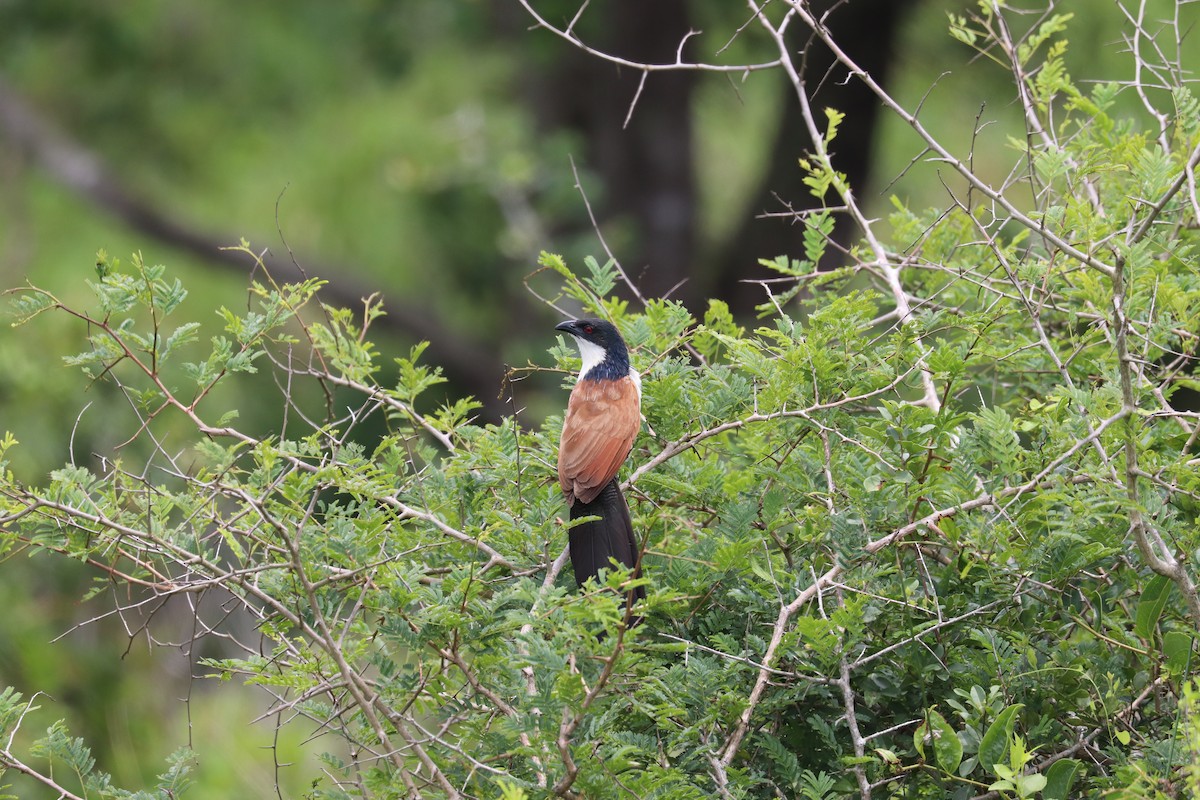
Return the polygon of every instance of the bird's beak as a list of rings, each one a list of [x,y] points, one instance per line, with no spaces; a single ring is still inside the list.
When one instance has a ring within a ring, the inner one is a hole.
[[[566,332],[571,334],[575,334],[576,320],[569,320],[562,322],[555,326],[555,330]]]

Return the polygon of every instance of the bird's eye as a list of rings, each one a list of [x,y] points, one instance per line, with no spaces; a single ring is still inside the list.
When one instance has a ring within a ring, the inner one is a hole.
[[[583,329],[586,334],[590,334],[594,333],[594,327],[591,325],[585,325]]]

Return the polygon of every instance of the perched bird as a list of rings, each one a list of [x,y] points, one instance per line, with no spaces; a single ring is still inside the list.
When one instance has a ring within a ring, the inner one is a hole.
[[[615,326],[601,319],[580,319],[561,322],[555,329],[570,334],[578,345],[583,360],[579,378],[570,395],[558,454],[558,477],[573,520],[596,515],[600,519],[573,526],[569,532],[570,557],[579,586],[615,561],[640,577],[639,548],[633,532],[629,510],[616,477],[619,469],[628,456],[640,427],[641,382],[638,373],[631,368],[626,344]],[[645,596],[644,587],[638,586],[627,599],[630,603]]]

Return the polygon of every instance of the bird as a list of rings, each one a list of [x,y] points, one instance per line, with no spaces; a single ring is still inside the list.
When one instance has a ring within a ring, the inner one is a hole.
[[[615,562],[629,569],[634,578],[640,578],[639,549],[634,533],[629,510],[616,475],[628,457],[641,426],[641,378],[630,365],[627,345],[616,327],[606,320],[586,318],[563,321],[554,328],[573,336],[583,360],[578,379],[571,391],[559,446],[557,467],[560,487],[567,503],[571,520],[594,516],[600,519],[578,524],[569,530],[569,554],[577,583],[581,585]],[[645,597],[645,587],[640,584],[626,594],[627,607]]]

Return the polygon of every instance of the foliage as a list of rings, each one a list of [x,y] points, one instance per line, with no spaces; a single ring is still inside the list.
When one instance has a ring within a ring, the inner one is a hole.
[[[992,186],[933,140],[927,145],[971,186],[945,209],[916,210],[897,201],[885,240],[829,161],[841,116],[809,114],[814,151],[803,165],[814,193],[837,201],[805,218],[807,252],[781,257],[759,327],[741,326],[716,299],[700,320],[671,300],[612,297],[625,274],[617,261],[588,260],[578,275],[557,255],[540,260],[564,300],[616,321],[643,376],[645,425],[626,473],[650,591],[631,629],[616,590],[632,578],[618,568],[578,592],[563,572],[565,529],[553,468],[560,415],[533,429],[472,422],[473,400],[428,401],[442,375],[417,349],[385,366],[368,338],[379,308],[369,303],[362,317],[317,304],[320,283],[254,283],[250,309],[220,309],[223,333],[201,342],[182,286],[161,266],[102,258],[88,308],[33,287],[14,296],[20,322],[54,311],[86,322],[86,347],[68,359],[92,380],[117,383],[135,415],[126,436],[152,443],[146,461],[69,462],[37,487],[18,482],[4,467],[15,437],[0,442],[0,549],[49,552],[86,563],[123,590],[117,612],[134,618],[173,596],[194,597],[197,635],[220,637],[220,652],[203,660],[210,677],[259,685],[282,716],[314,720],[333,737],[310,797],[961,797],[1184,796],[1198,781],[1193,653],[1200,608],[1192,565],[1200,543],[1196,450],[1200,417],[1183,407],[1200,325],[1195,168],[1200,156],[1200,105],[1182,81],[1145,102],[1147,123],[1111,114],[1117,85],[1077,86],[1062,65],[1069,19],[1053,15],[1015,35],[990,1],[974,16],[951,19],[953,35],[1013,70],[1030,129],[1009,182]],[[10,690],[0,697],[0,765],[53,783],[62,796],[124,796],[96,771],[87,747],[57,724],[22,757],[8,738],[27,705]],[[266,436],[239,429],[236,411],[213,401],[214,387],[256,370],[273,374],[287,422]],[[834,213],[849,213],[864,230],[852,264],[834,273],[814,273]],[[542,365],[513,371],[573,373],[574,352],[560,340]],[[183,790],[192,753],[179,752],[160,781],[159,793]],[[792,23],[821,28],[798,4]]]

